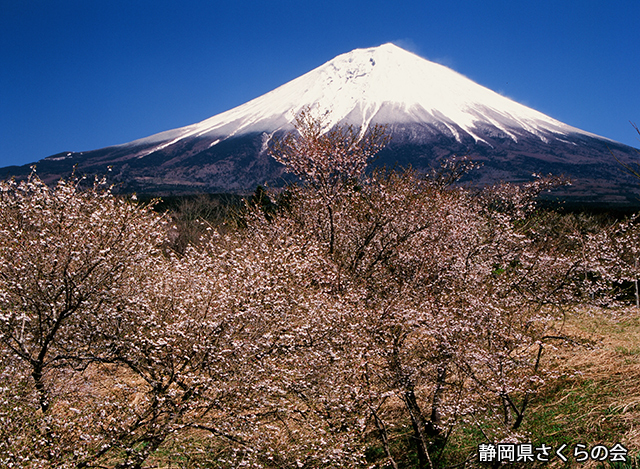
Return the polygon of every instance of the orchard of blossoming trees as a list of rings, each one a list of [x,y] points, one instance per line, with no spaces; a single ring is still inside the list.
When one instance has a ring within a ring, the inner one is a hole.
[[[366,173],[366,164],[387,141],[385,129],[375,126],[365,133],[352,128],[327,129],[306,110],[297,119],[297,131],[275,145],[271,154],[302,181],[278,195],[277,204],[249,203],[242,222],[234,229],[210,227],[199,241],[173,251],[170,217],[111,193],[100,180],[87,189],[83,179],[70,178],[49,189],[34,173],[26,182],[0,182],[0,466],[31,468],[256,467],[277,468],[441,467],[451,436],[465,428],[478,429],[485,441],[518,441],[535,391],[554,376],[544,368],[544,350],[564,342],[551,325],[568,308],[586,301],[612,302],[611,286],[637,277],[636,226],[630,222],[603,230],[587,230],[579,219],[535,212],[535,195],[559,182],[548,178],[523,186],[500,185],[477,192],[452,185],[466,163],[450,163],[432,175],[380,170]]]

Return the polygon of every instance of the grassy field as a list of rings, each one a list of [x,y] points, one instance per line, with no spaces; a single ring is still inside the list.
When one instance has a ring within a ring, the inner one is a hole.
[[[556,344],[546,347],[544,358],[552,374],[539,393],[531,400],[521,432],[535,447],[546,445],[555,449],[566,443],[564,453],[569,461],[565,463],[551,453],[548,463],[527,463],[513,464],[514,468],[533,467],[558,468],[563,467],[590,468],[640,469],[640,310],[635,308],[613,310],[591,309],[571,312],[556,324],[556,332],[566,340],[553,340]],[[451,443],[441,467],[493,467],[489,464],[478,462],[477,444],[486,440],[476,426],[466,426],[453,434]],[[596,445],[605,445],[609,448],[619,443],[629,450],[626,462],[598,462],[591,460],[579,464],[572,454],[576,444],[584,444],[589,450]]]
[[[530,433],[534,443],[543,443],[556,447],[566,443],[571,450],[578,443],[591,447],[598,444],[611,446],[619,442],[629,450],[628,463],[597,463],[592,461],[583,463],[580,467],[640,468],[640,310],[632,308],[613,310],[584,310],[568,314],[564,321],[558,324],[558,330],[572,342],[547,352],[547,360],[557,379],[550,382],[532,403],[527,423],[524,429]],[[550,467],[562,466],[561,460],[550,461]]]

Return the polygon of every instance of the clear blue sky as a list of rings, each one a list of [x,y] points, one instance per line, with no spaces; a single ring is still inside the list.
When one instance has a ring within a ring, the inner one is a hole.
[[[247,102],[349,50],[393,42],[424,57],[446,65],[485,86],[573,126],[640,148],[640,140],[628,121],[640,123],[640,0],[493,0],[427,1],[272,0],[268,1],[133,0],[0,0],[0,165],[25,164],[62,151],[86,151],[132,140],[193,123]]]

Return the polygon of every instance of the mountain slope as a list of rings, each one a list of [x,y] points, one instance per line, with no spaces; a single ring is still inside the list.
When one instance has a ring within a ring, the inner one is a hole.
[[[611,152],[622,161],[630,161],[636,156],[632,148],[567,125],[498,94],[441,65],[430,62],[389,43],[371,49],[359,49],[346,53],[260,97],[196,124],[164,132],[125,144],[89,152],[54,155],[38,162],[38,172],[52,178],[62,175],[76,163],[81,171],[103,173],[111,165],[116,180],[122,183],[122,189],[150,192],[213,190],[249,191],[259,183],[279,184],[283,169],[268,156],[267,149],[271,138],[292,130],[291,122],[302,108],[309,107],[319,113],[328,112],[328,124],[347,123],[366,128],[373,123],[389,125],[393,142],[381,153],[380,163],[427,169],[439,159],[453,155],[467,155],[485,165],[473,176],[478,184],[502,180],[518,181],[530,179],[532,173],[564,173],[574,177],[576,183],[568,195],[624,202],[635,189],[635,182],[618,169]]]

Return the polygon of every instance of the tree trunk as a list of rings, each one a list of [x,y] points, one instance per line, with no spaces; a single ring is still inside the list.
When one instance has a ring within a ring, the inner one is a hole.
[[[635,288],[636,308],[640,308],[640,295],[638,283],[638,279],[637,278],[634,280]],[[637,272],[638,266],[638,260],[639,259],[635,258],[635,272]]]
[[[32,375],[35,383],[35,387],[38,394],[39,402],[41,411],[46,414],[50,406],[48,396],[43,380],[43,363],[39,362],[32,363],[33,368]]]
[[[329,254],[333,254],[334,250],[335,234],[334,220],[333,211],[330,203],[327,206],[329,216],[330,228],[330,235]]]
[[[442,420],[440,410],[445,390],[445,386],[447,374],[447,366],[446,363],[438,366],[436,380],[436,386],[434,392],[430,419],[429,420],[426,426],[427,436],[434,441],[434,446],[439,449],[443,447],[445,443],[445,437],[443,436],[442,425]]]
[[[383,445],[387,459],[393,468],[394,469],[398,469],[398,466],[392,455],[389,444],[388,435],[383,421],[379,417],[376,411],[371,406],[370,408],[371,412],[374,418],[374,421],[379,433],[379,437]]]
[[[416,446],[419,463],[419,469],[434,469],[428,453],[428,449],[429,443],[427,437],[427,431],[425,421],[423,417],[413,389],[410,388],[404,391],[404,402],[409,413],[414,431],[414,439]]]

